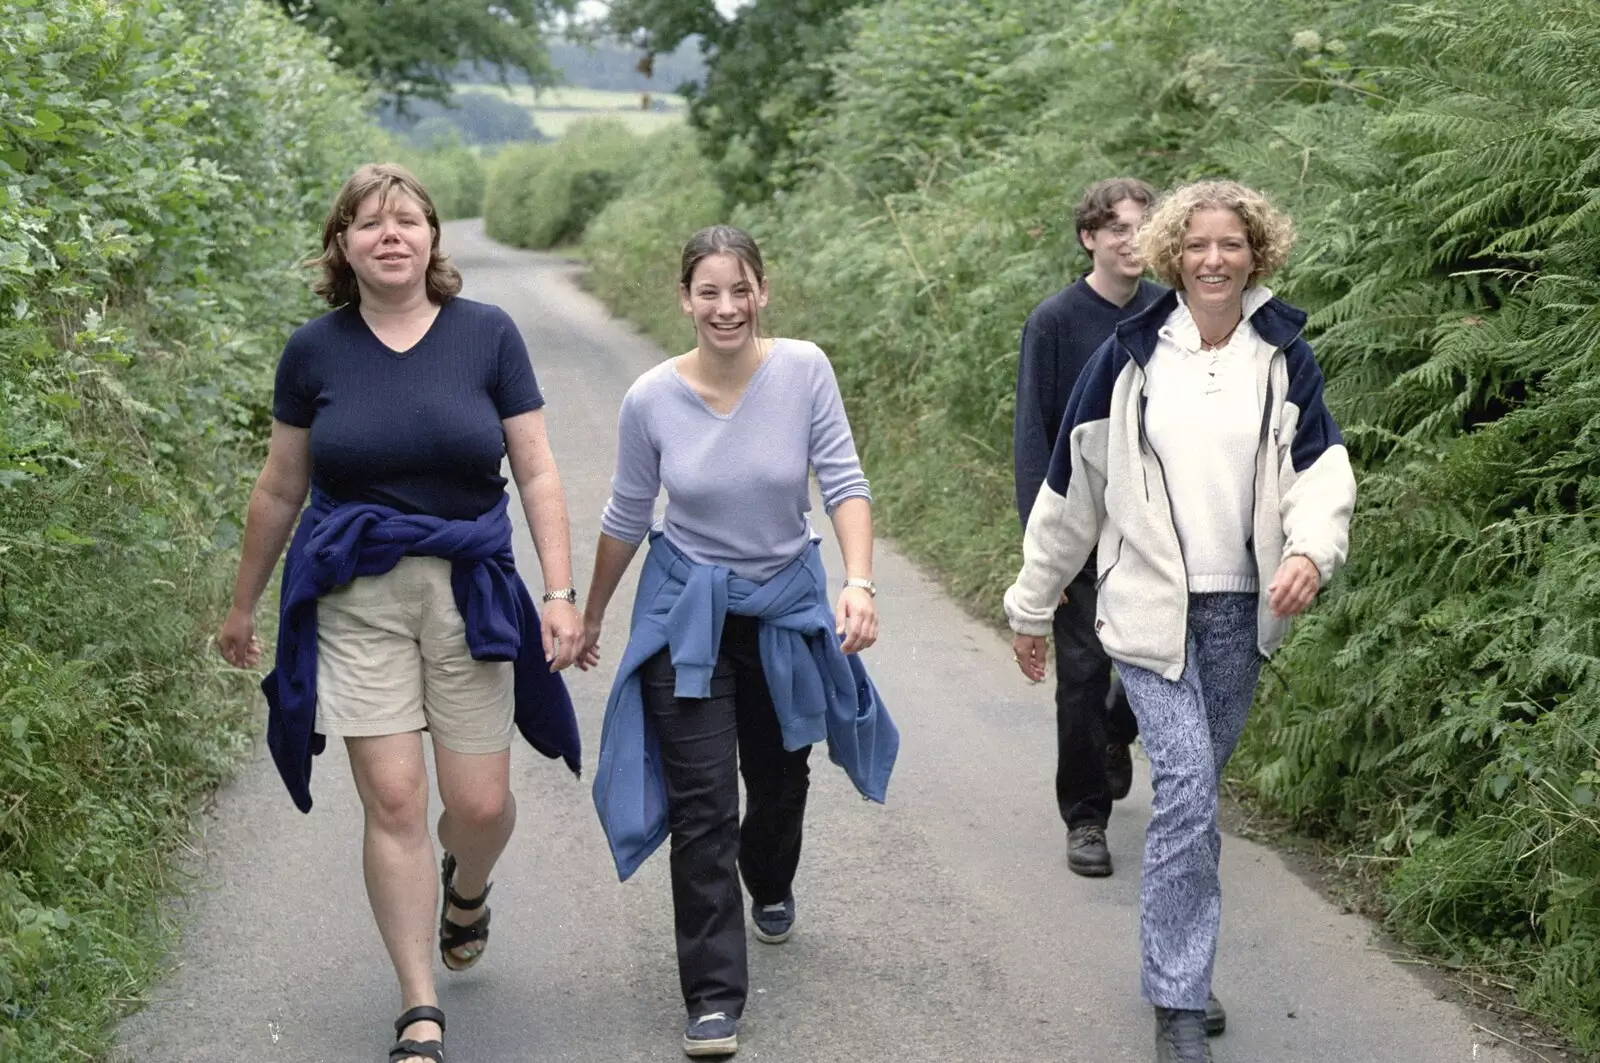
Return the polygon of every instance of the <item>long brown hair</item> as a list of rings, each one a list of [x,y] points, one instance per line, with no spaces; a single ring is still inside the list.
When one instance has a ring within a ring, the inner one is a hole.
[[[697,231],[686,244],[681,255],[680,280],[681,291],[687,294],[696,269],[703,260],[715,254],[726,252],[735,255],[741,264],[741,272],[748,272],[757,290],[765,283],[764,265],[760,250],[753,238],[744,231],[730,225],[715,225]],[[752,338],[760,337],[760,310],[752,293],[750,304]]]
[[[313,284],[313,290],[332,306],[359,305],[360,293],[355,274],[346,257],[341,238],[353,221],[357,209],[366,198],[376,192],[381,207],[397,190],[414,198],[423,208],[431,233],[430,259],[425,278],[427,297],[436,304],[442,304],[462,290],[462,279],[457,269],[440,250],[440,223],[434,203],[422,183],[406,167],[393,163],[368,163],[359,167],[344,184],[335,199],[323,226],[323,250],[321,254],[302,263],[305,268],[321,270],[321,275]]]

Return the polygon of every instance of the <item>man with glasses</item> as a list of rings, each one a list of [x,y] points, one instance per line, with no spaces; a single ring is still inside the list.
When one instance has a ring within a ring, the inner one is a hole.
[[[1046,473],[1067,403],[1080,372],[1118,323],[1152,304],[1166,289],[1141,278],[1142,268],[1134,237],[1157,193],[1138,179],[1116,178],[1090,185],[1077,206],[1075,220],[1078,241],[1091,258],[1091,271],[1035,307],[1022,331],[1014,421],[1014,467],[1017,509],[1024,529]],[[1058,752],[1056,792],[1059,809],[1068,829],[1068,867],[1077,874],[1092,877],[1109,876],[1113,869],[1105,834],[1113,801],[1126,796],[1132,784],[1131,744],[1137,736],[1137,724],[1096,633],[1096,563],[1092,554],[1083,571],[1072,581],[1054,618]]]

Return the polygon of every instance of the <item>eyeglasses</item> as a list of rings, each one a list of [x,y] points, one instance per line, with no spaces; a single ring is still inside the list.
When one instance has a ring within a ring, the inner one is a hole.
[[[1121,242],[1129,240],[1138,232],[1137,227],[1126,223],[1119,222],[1111,225],[1102,227],[1102,231],[1107,233],[1115,240]]]

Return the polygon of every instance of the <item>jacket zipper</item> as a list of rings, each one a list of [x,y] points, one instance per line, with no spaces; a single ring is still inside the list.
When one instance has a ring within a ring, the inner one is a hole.
[[[1169,522],[1173,526],[1175,540],[1177,536],[1174,513],[1164,465],[1159,454],[1149,442],[1145,428],[1145,406],[1147,397],[1142,382],[1138,410],[1138,431],[1141,449],[1154,458],[1161,473],[1168,509]],[[1263,411],[1260,445],[1264,443],[1270,424],[1273,395],[1271,375],[1272,364],[1285,350],[1303,335],[1303,327],[1286,343],[1276,348],[1269,363],[1267,393]],[[1187,664],[1187,567],[1180,540],[1176,544],[1183,576],[1182,591],[1185,603],[1180,654],[1180,675]],[[1255,478],[1251,515],[1252,529],[1252,553],[1259,574],[1259,544],[1254,542],[1254,527],[1256,503],[1259,498],[1259,481]],[[1141,470],[1144,476],[1146,500],[1150,501],[1148,474],[1141,460]],[[1137,364],[1129,350],[1123,345],[1124,352]],[[1255,474],[1259,475],[1259,461]]]
[[[1259,580],[1261,571],[1259,548],[1254,529],[1260,490],[1259,482],[1261,450],[1265,447],[1271,423],[1271,415],[1275,399],[1272,377],[1272,371],[1277,359],[1283,356],[1286,348],[1300,339],[1304,331],[1303,327],[1288,341],[1274,350],[1272,357],[1269,361],[1267,386],[1258,446],[1258,459],[1256,472],[1253,481],[1253,494],[1251,512],[1251,550]]]
[[[1187,664],[1187,635],[1188,631],[1187,602],[1187,568],[1180,539],[1177,534],[1174,515],[1164,465],[1158,452],[1149,444],[1145,429],[1145,404],[1147,400],[1142,381],[1139,406],[1138,425],[1141,448],[1154,458],[1161,473],[1163,484],[1163,491],[1167,501],[1169,521],[1173,528],[1182,577],[1181,592],[1184,604],[1180,649],[1180,676]],[[1148,475],[1145,471],[1146,498],[1149,502]],[[1141,470],[1144,471],[1144,462],[1141,460]]]

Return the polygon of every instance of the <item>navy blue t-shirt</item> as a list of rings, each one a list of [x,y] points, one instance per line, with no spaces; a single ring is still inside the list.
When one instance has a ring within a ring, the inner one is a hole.
[[[506,448],[501,420],[544,406],[523,340],[510,317],[497,307],[456,297],[446,300],[427,334],[407,352],[394,352],[377,338],[353,305],[332,311],[296,329],[284,348],[275,379],[273,417],[289,425],[309,429],[313,485],[335,501],[377,503],[405,512],[458,520],[474,519],[496,506],[507,485],[500,471]]]

